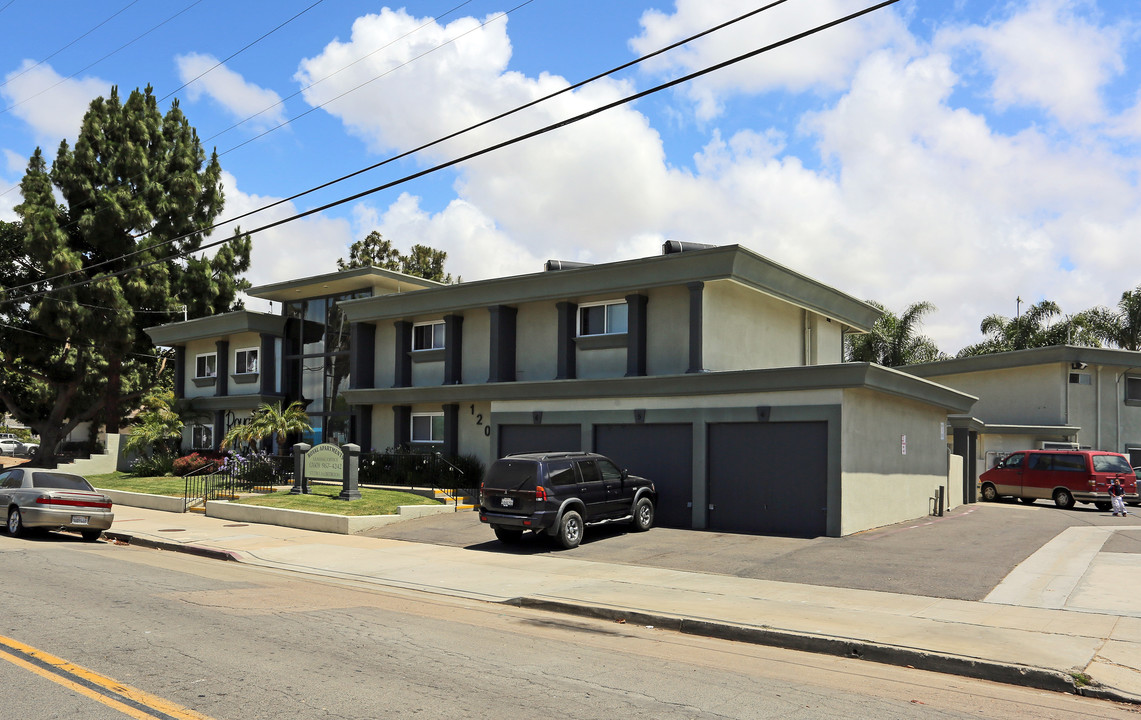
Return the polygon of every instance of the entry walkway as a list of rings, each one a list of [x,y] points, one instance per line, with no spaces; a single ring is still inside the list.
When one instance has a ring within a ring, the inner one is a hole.
[[[267,567],[398,588],[589,615],[724,638],[855,657],[1087,695],[1141,702],[1141,615],[1114,611],[1110,606],[1141,593],[1141,572],[1112,573],[1114,560],[1089,551],[1097,542],[1095,533],[1064,533],[1028,560],[982,603],[872,591],[836,588],[580,560],[551,554],[535,555],[488,552],[403,541],[339,535],[117,506],[115,526],[107,535],[133,544],[185,551]],[[1049,555],[1083,546],[1082,561],[1065,560],[1056,571]],[[1116,587],[1112,593],[1104,592],[1106,567]],[[1114,529],[1090,528],[1103,534],[1102,543]]]

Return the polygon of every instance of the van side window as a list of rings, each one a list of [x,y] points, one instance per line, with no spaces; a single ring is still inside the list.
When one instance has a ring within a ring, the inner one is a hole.
[[[998,467],[1012,469],[1016,469],[1021,466],[1024,457],[1024,453],[1016,453],[1007,457],[999,463]]]
[[[1085,456],[1081,455],[1053,455],[1053,470],[1059,471],[1078,472],[1085,472],[1087,469]]]
[[[548,482],[553,486],[562,486],[575,484],[577,480],[572,461],[566,460],[563,461],[550,461],[548,464]]]
[[[1034,454],[1036,455],[1031,455],[1028,464],[1028,470],[1047,471],[1051,469],[1051,460],[1052,456],[1048,454]]]

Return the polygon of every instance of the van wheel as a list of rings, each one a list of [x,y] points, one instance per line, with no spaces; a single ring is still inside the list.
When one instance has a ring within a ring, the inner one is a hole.
[[[1074,505],[1074,501],[1073,497],[1067,489],[1060,489],[1055,491],[1053,498],[1057,507],[1064,509],[1071,509]]]
[[[1108,501],[1095,501],[1094,504],[1096,508],[1100,511],[1109,511],[1112,507],[1112,503]]]
[[[567,511],[563,516],[559,525],[557,537],[560,544],[566,549],[572,549],[576,547],[581,543],[583,532],[583,521],[581,515],[575,511]]]
[[[994,486],[989,484],[984,484],[981,490],[982,499],[987,502],[992,502],[996,501],[998,497],[997,492]]]
[[[652,501],[648,497],[643,497],[636,503],[634,507],[632,527],[636,531],[647,531],[652,527],[654,519],[654,506]]]

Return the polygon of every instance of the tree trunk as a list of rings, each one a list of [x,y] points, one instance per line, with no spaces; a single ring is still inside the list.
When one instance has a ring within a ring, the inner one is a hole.
[[[26,465],[32,467],[53,469],[57,467],[56,458],[56,450],[65,436],[59,426],[51,426],[36,428],[39,432],[39,446]]]

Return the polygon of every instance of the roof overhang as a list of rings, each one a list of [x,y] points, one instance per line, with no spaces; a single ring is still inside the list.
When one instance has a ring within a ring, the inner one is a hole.
[[[1141,368],[1141,352],[1127,350],[1070,346],[1063,345],[951,359],[900,367],[905,372],[922,377],[931,377],[1050,364],[1068,364],[1078,370],[1082,364],[1134,368]]]
[[[279,302],[315,297],[344,294],[365,289],[378,289],[380,294],[393,294],[428,288],[445,287],[442,283],[377,267],[364,267],[253,287],[245,291],[248,296]]]
[[[170,346],[183,344],[192,340],[212,339],[245,332],[265,333],[276,336],[283,336],[285,319],[283,315],[247,311],[243,310],[184,321],[144,329],[156,346]]]

